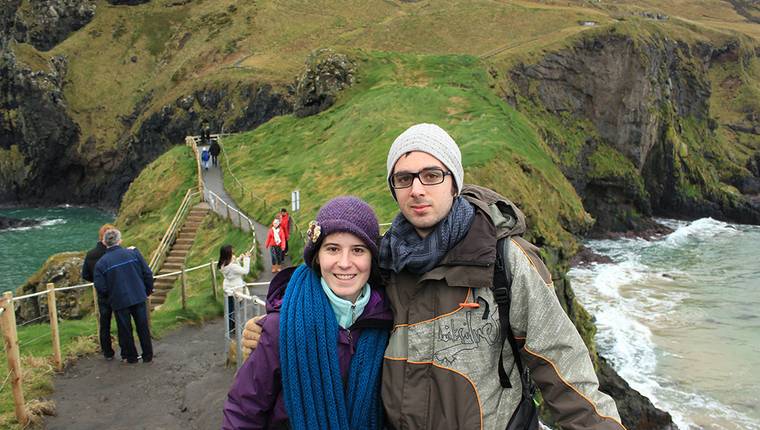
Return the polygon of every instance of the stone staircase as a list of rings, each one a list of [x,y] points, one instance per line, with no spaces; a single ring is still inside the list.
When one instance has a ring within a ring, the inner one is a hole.
[[[179,232],[175,241],[158,274],[162,274],[176,272],[182,269],[185,265],[185,261],[202,221],[210,210],[210,207],[205,203],[200,203],[191,209],[184,223]],[[154,283],[154,290],[151,296],[151,310],[155,309],[164,303],[175,282],[179,278],[179,274],[172,276],[156,279]]]

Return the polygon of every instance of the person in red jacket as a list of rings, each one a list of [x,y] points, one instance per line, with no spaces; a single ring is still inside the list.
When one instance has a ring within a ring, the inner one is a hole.
[[[287,256],[289,248],[288,245],[291,229],[291,224],[289,214],[285,208],[281,208],[280,213],[281,226],[285,233],[285,247],[284,251],[283,256]]]
[[[272,273],[279,272],[282,268],[282,263],[284,256],[284,252],[286,244],[286,239],[285,230],[282,226],[279,218],[275,218],[269,231],[266,239],[265,246],[270,249],[272,264]]]

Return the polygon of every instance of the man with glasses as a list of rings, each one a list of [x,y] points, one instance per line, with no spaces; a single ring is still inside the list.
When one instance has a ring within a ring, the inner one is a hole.
[[[585,344],[557,300],[551,278],[533,246],[519,237],[525,230],[524,216],[513,204],[489,189],[463,184],[464,175],[459,147],[443,129],[433,124],[418,124],[404,131],[392,144],[387,159],[388,187],[401,210],[380,243],[380,266],[388,275],[387,293],[394,315],[394,327],[384,358],[381,393],[389,428],[414,429],[516,429],[537,428],[531,397],[522,388],[521,370],[524,363],[557,422],[564,429],[623,429],[614,401],[598,389],[598,382]],[[508,320],[502,323],[494,290],[506,270],[512,275]],[[520,358],[516,363],[511,345],[505,345],[501,330],[512,330]],[[249,321],[244,334],[254,347],[260,329]],[[507,237],[506,251],[497,252],[497,242]],[[521,413],[529,417],[516,426]],[[497,268],[504,259],[508,269]]]

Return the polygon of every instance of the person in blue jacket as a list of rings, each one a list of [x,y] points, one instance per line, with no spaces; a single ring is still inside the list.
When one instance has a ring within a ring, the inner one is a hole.
[[[136,248],[121,248],[121,232],[117,229],[110,229],[105,232],[103,241],[107,248],[105,254],[100,258],[95,266],[94,275],[94,285],[99,294],[107,297],[116,318],[119,343],[123,360],[128,363],[137,363],[139,359],[133,337],[131,320],[134,319],[142,351],[142,359],[144,363],[152,362],[153,352],[148,321],[146,300],[153,290],[153,274],[143,257]]]

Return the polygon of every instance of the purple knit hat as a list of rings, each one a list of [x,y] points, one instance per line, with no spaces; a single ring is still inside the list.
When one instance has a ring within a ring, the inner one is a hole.
[[[324,238],[329,235],[336,232],[346,232],[355,235],[368,247],[374,257],[378,254],[377,241],[379,237],[379,226],[377,218],[371,206],[359,198],[352,196],[343,196],[332,199],[319,210],[315,221],[310,222],[307,232],[307,240],[304,250],[304,261],[310,268],[313,259]]]

